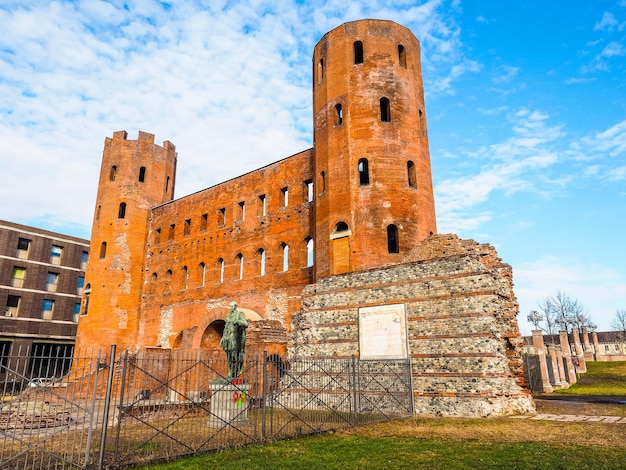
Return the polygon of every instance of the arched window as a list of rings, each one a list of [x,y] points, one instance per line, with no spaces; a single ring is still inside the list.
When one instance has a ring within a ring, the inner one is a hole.
[[[259,275],[263,277],[266,273],[266,253],[264,249],[260,248],[257,253],[258,253],[260,265],[259,263]]]
[[[117,169],[117,166],[115,165],[113,165],[110,170],[110,181],[115,181]]]
[[[236,256],[236,261],[238,268],[239,278],[237,279],[241,280],[243,279],[244,271],[244,257],[241,253]]]
[[[189,274],[188,267],[184,265],[181,271],[182,279],[183,283],[182,288],[185,290],[189,289],[188,288]]]
[[[344,232],[349,230],[349,229],[348,225],[344,222],[338,222],[335,227],[334,233]]]
[[[164,292],[171,292],[172,278],[172,270],[170,270],[168,269],[165,274],[165,281],[166,283]]]
[[[419,130],[422,136],[426,136],[426,132],[423,114],[422,109],[418,110],[419,126]]]
[[[343,120],[342,105],[340,104],[336,104],[335,107],[336,114],[335,119],[335,124],[336,126],[340,126],[342,124]]]
[[[198,281],[199,287],[203,287],[205,286],[206,278],[206,266],[204,262],[200,262],[198,266]]]
[[[100,259],[102,259],[106,257],[107,245],[106,241],[101,243],[100,252]]]
[[[151,276],[152,278],[152,282],[156,282],[158,279],[158,274],[155,272],[153,272]]]
[[[324,77],[324,60],[325,59],[321,58],[318,63],[317,71],[318,73],[318,83],[320,83],[323,81]]]
[[[408,67],[407,66],[406,59],[406,51],[403,45],[398,45],[398,55],[399,65],[404,68]]]
[[[121,219],[125,218],[126,207],[126,203],[125,202],[121,202],[123,203],[120,203],[118,213],[118,218]]]
[[[308,238],[306,241],[307,255],[307,262],[306,266],[311,268],[314,264],[314,242],[312,238]]]
[[[219,274],[218,279],[220,284],[224,282],[224,278],[225,264],[223,259],[219,257],[217,264],[218,272]]]
[[[143,183],[144,181],[145,183],[145,176],[146,168],[143,166],[142,166],[139,171],[139,176],[138,181]]]
[[[382,122],[391,122],[390,103],[389,99],[383,96],[380,100],[380,118]]]
[[[407,164],[407,169],[408,183],[410,187],[417,188],[416,176],[415,165],[412,161],[408,161]]]
[[[287,244],[283,243],[281,244],[283,255],[283,272],[284,272],[288,271],[289,267],[289,247]]]
[[[363,45],[364,44],[360,41],[355,41],[353,46],[354,50],[354,64],[362,64],[364,60]]]
[[[358,161],[359,183],[361,186],[368,185],[370,184],[369,175],[368,160],[364,158],[363,158]]]
[[[399,253],[399,249],[398,230],[396,225],[390,224],[392,225],[387,226],[388,251],[390,253]]]
[[[101,210],[101,205],[98,205],[97,207],[96,214],[95,218],[97,222],[100,218]]]

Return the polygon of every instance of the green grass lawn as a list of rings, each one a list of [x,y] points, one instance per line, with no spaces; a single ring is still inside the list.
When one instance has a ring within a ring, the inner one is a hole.
[[[567,389],[554,391],[558,394],[585,395],[617,396],[626,397],[626,361],[616,361],[614,362],[587,362],[587,372],[580,375],[578,382]]]

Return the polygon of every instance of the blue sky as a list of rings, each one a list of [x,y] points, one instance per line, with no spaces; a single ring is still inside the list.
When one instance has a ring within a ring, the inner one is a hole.
[[[512,264],[522,332],[531,332],[525,316],[544,298],[560,290],[580,300],[600,330],[608,330],[617,309],[626,309],[626,0],[549,2],[533,0],[487,1],[439,0],[279,1],[61,1],[4,0],[0,5],[0,157],[3,180],[0,190],[0,218],[89,238],[104,138],[123,128],[135,139],[138,130],[156,134],[156,142],[173,141],[179,153],[176,197],[180,197],[311,147],[311,57],[313,46],[324,33],[346,21],[369,17],[393,20],[410,28],[421,41],[425,94],[439,231],[494,245],[505,262]]]

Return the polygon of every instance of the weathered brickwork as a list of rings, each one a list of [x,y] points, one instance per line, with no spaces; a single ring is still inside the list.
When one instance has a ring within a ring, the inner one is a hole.
[[[500,414],[514,411],[513,401],[529,402],[521,390],[522,367],[518,352],[517,303],[513,294],[511,268],[500,260],[492,247],[449,235],[437,235],[419,42],[409,30],[390,21],[362,20],[344,24],[326,34],[313,50],[313,148],[185,197],[173,200],[178,155],[173,143],[154,144],[154,135],[140,132],[137,140],[129,140],[124,130],[105,141],[78,339],[78,347],[106,347],[116,343],[120,349],[189,350],[200,349],[218,351],[229,303],[235,299],[249,321],[247,352],[252,353],[350,356],[359,353],[359,308],[403,304],[407,316],[406,344],[415,365],[417,412],[433,411],[418,400],[495,400],[502,404]],[[456,414],[484,415],[498,406],[460,405]]]
[[[521,362],[521,337],[516,320],[517,304],[513,291],[511,268],[499,259],[493,247],[459,239],[452,235],[435,235],[427,239],[413,252],[416,259],[420,252],[425,258],[394,267],[328,277],[304,288],[302,310],[294,319],[289,351],[296,356],[359,355],[359,308],[372,305],[405,304],[408,321],[408,348],[412,362],[416,413],[432,414],[488,416],[532,411],[533,405],[524,380]]]

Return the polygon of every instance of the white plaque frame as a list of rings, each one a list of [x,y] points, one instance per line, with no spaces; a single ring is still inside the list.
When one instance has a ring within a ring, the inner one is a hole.
[[[408,359],[407,322],[405,304],[385,305],[359,308],[359,346],[361,359]]]

